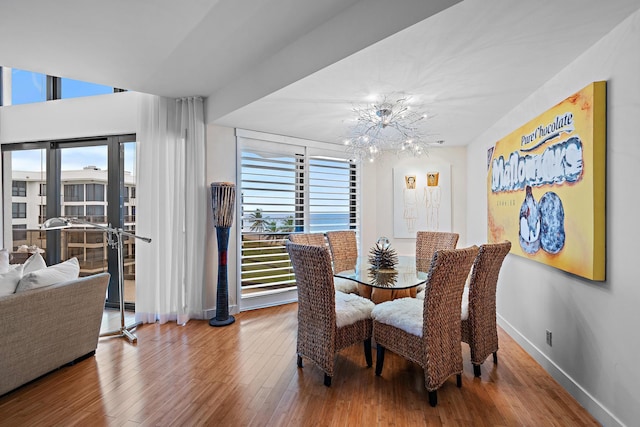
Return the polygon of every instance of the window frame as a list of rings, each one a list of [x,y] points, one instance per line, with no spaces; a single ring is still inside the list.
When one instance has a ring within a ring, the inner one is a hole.
[[[236,154],[237,164],[236,171],[237,193],[236,198],[239,202],[237,206],[237,270],[238,274],[237,299],[241,311],[267,306],[297,301],[297,289],[294,284],[291,288],[282,290],[276,289],[272,292],[266,292],[257,296],[247,296],[243,291],[243,252],[243,236],[246,232],[247,223],[243,221],[243,212],[245,216],[252,211],[245,202],[247,196],[243,179],[243,152],[252,149],[256,151],[268,152],[271,145],[276,150],[272,153],[274,157],[298,155],[298,164],[296,178],[297,191],[295,195],[295,201],[291,201],[288,205],[295,206],[295,232],[310,232],[314,231],[309,225],[314,221],[310,217],[309,194],[311,182],[309,162],[315,158],[339,159],[345,164],[349,165],[347,174],[349,181],[352,185],[344,206],[349,217],[349,225],[340,229],[350,229],[356,231],[359,241],[360,231],[359,197],[361,170],[358,165],[348,160],[348,154],[335,145],[331,144],[265,134],[258,132],[236,129]],[[276,239],[282,237],[282,248],[289,233],[280,236],[276,232]],[[259,284],[251,283],[255,288],[259,288]],[[279,152],[278,147],[284,148],[284,152]],[[291,160],[284,164],[292,164]],[[252,179],[252,187],[256,184]],[[263,170],[268,166],[263,165]]]

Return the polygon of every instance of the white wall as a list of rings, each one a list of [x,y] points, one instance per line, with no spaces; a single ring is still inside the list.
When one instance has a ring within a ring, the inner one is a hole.
[[[640,110],[640,12],[636,12],[473,142],[468,148],[467,211],[467,231],[470,244],[486,241],[487,208],[486,193],[486,152],[495,142],[513,131],[517,125],[528,121],[593,81],[607,81],[607,262],[607,282],[592,282],[517,256],[508,255],[501,273],[498,291],[499,323],[604,425],[637,425],[640,418],[640,368],[637,357],[640,351],[638,326],[640,322],[640,281],[636,272],[640,234],[636,217],[640,204],[637,187],[640,164],[640,142],[637,134]],[[553,332],[553,347],[546,346],[545,333],[547,329]]]
[[[393,225],[393,168],[407,169],[416,168],[427,170],[430,164],[439,164],[446,163],[451,164],[451,170],[452,230],[460,234],[458,247],[464,247],[467,241],[466,232],[466,221],[467,201],[465,190],[467,178],[466,161],[466,147],[434,147],[429,150],[429,155],[420,158],[410,157],[398,157],[392,154],[388,154],[383,158],[372,163],[364,163],[362,179],[362,246],[361,250],[364,254],[374,245],[378,237],[383,236],[388,237],[399,255],[410,255],[415,254],[415,238],[394,238]]]
[[[30,104],[6,106],[0,107],[0,144],[87,137],[135,133],[137,128],[138,96],[137,92],[123,92],[113,94],[42,102]],[[3,216],[12,214],[10,204],[0,211],[0,224],[3,224]],[[10,171],[6,170],[3,179],[3,184],[0,188],[4,188],[4,179],[10,179]]]
[[[136,133],[137,123],[138,92],[122,92],[111,94],[51,101],[28,104],[7,106],[0,108],[0,143],[6,143],[100,136],[130,133]]]
[[[208,186],[213,182],[227,181],[236,183],[236,144],[235,129],[213,125],[207,125],[206,132],[206,181]],[[206,246],[205,259],[205,291],[204,306],[207,317],[211,318],[215,316],[216,295],[218,266],[217,238],[212,218],[211,205],[211,195],[209,194],[208,202]],[[234,218],[234,223],[230,230],[228,253],[228,289],[230,313],[236,313],[238,309],[237,292],[238,288],[237,259],[237,218]]]

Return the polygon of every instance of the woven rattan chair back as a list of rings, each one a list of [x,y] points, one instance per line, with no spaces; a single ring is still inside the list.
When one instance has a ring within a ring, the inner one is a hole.
[[[371,344],[372,322],[370,318],[358,321],[350,325],[338,328],[336,322],[336,316],[335,293],[329,248],[319,246],[303,245],[287,242],[287,248],[295,276],[298,290],[298,323],[297,344],[298,366],[302,368],[302,356],[311,360],[319,366],[325,373],[324,385],[330,386],[334,371],[335,358],[337,353],[341,349],[359,342],[364,342],[367,364],[371,367]]]
[[[477,246],[463,249],[439,250],[434,256],[425,291],[423,315],[423,350],[425,354],[425,385],[428,390],[436,390],[450,375],[462,373],[462,355],[460,342],[455,342],[461,339],[460,331],[461,323],[461,304],[464,285],[470,269],[478,251]]]
[[[326,233],[333,260],[333,268],[335,272],[354,269],[356,265],[358,256],[357,243],[356,235],[355,231],[330,231]]]
[[[496,321],[496,292],[499,273],[504,260],[511,247],[509,240],[502,243],[481,245],[477,256],[474,262],[469,287],[469,314],[467,319],[462,321],[461,330],[463,341],[469,344],[474,373],[476,377],[480,377],[480,366],[490,354],[493,354],[494,363],[497,363],[498,339]]]
[[[416,266],[418,271],[428,272],[429,270],[434,253],[438,250],[445,249],[455,249],[459,238],[458,233],[447,232],[425,231],[418,231],[416,237]]]
[[[325,237],[323,233],[295,233],[289,235],[289,240],[294,243],[299,244],[303,244],[308,245],[325,247],[326,245]]]
[[[461,336],[461,305],[464,285],[470,269],[478,251],[477,246],[467,248],[436,251],[427,278],[422,314],[423,318],[422,336],[410,333],[395,326],[374,320],[374,338],[378,344],[378,356],[376,364],[376,375],[380,375],[384,361],[384,351],[388,349],[420,365],[424,371],[424,384],[429,393],[429,401],[432,406],[437,405],[437,389],[452,375],[457,375],[457,383],[460,388],[463,367],[462,363]],[[395,300],[384,304],[395,304]]]

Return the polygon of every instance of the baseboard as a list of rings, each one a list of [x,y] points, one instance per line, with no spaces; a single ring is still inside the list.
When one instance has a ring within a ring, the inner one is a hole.
[[[216,313],[215,307],[210,309],[205,309],[204,312],[204,319],[210,319],[215,317]],[[239,309],[238,305],[230,305],[229,308],[229,314],[234,315],[238,313],[239,313]]]
[[[552,360],[537,347],[506,320],[498,314],[497,318],[499,326],[510,336],[532,357],[564,388],[599,422],[603,425],[624,427],[624,424],[620,420],[563,370]]]

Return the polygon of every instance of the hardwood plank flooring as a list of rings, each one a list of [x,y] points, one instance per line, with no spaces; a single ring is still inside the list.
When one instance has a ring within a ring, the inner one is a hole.
[[[0,426],[79,425],[104,426],[346,426],[367,425],[390,426],[590,426],[599,424],[528,355],[503,330],[499,331],[500,346],[498,366],[490,358],[482,365],[482,379],[474,378],[467,344],[462,344],[464,361],[463,388],[457,389],[454,376],[438,391],[438,407],[429,407],[422,369],[390,352],[386,353],[382,377],[376,377],[373,368],[366,368],[362,345],[350,347],[339,354],[332,387],[323,386],[323,372],[305,358],[303,370],[296,367],[297,304],[239,313],[233,325],[220,328],[210,327],[207,321],[189,321],[185,327],[172,323],[143,325],[137,329],[138,344],[131,344],[123,338],[100,338],[96,355],[71,366],[63,367],[0,398]],[[104,316],[103,330],[118,327],[117,311]]]

